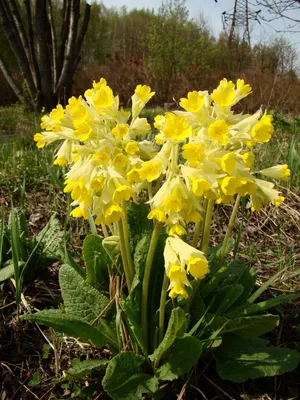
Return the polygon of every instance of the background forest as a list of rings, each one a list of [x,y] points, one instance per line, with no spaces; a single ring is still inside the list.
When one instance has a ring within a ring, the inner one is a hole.
[[[92,3],[90,21],[82,48],[80,64],[74,77],[73,94],[78,95],[91,85],[92,80],[105,77],[116,93],[121,94],[121,102],[126,106],[135,87],[138,82],[150,84],[157,93],[154,101],[159,105],[176,102],[190,90],[212,89],[225,76],[230,79],[242,78],[251,83],[254,89],[254,95],[245,103],[250,112],[262,106],[271,109],[279,109],[283,112],[297,113],[299,106],[297,99],[300,87],[297,75],[298,61],[296,49],[284,38],[276,38],[268,43],[255,43],[250,50],[247,43],[236,36],[229,46],[229,32],[225,30],[217,37],[213,35],[211,27],[205,18],[205,7],[196,19],[191,19],[184,1],[176,0],[163,3],[157,12],[147,9],[129,11],[125,6],[119,9],[110,7],[105,3]],[[17,99],[0,72],[0,86],[1,94],[0,105],[8,105],[14,103]],[[17,65],[1,27],[0,30],[0,44],[3,56],[11,71]],[[61,18],[60,11],[61,3],[57,0],[53,5],[54,20],[58,36]],[[16,67],[14,76],[18,79]]]

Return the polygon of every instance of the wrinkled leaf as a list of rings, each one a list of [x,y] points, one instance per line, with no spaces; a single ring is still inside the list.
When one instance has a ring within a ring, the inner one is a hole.
[[[142,394],[148,394],[155,393],[158,388],[158,380],[156,377],[143,373],[141,369],[141,365],[145,361],[143,357],[131,352],[123,352],[116,356],[109,362],[103,382],[102,380],[103,388],[106,390],[113,400],[135,400],[142,399]]]
[[[231,336],[223,338],[223,343],[215,352],[217,364],[217,369],[218,373],[221,378],[235,382],[243,382],[250,378],[253,379],[261,377],[272,376],[285,373],[294,370],[297,366],[299,362],[299,355],[296,351],[288,349],[269,346],[265,346],[265,341],[257,340],[248,340],[229,335]]]
[[[85,377],[91,374],[94,370],[105,369],[109,361],[109,360],[102,359],[104,360],[86,360],[82,361],[73,359],[72,366],[67,372],[67,375],[69,379],[80,379]]]
[[[166,355],[167,361],[157,370],[156,375],[160,380],[173,380],[186,373],[195,365],[199,358],[202,352],[202,343],[197,338],[192,336],[188,336],[181,339],[177,339]]]
[[[172,310],[167,329],[164,337],[162,341],[152,355],[148,357],[153,361],[155,361],[161,357],[163,353],[167,351],[172,345],[177,338],[181,338],[185,332],[187,327],[187,321],[186,316],[184,312],[181,308],[178,307]]]
[[[84,342],[88,343],[92,343],[99,348],[103,347],[105,340],[100,330],[95,327],[90,325],[82,320],[73,316],[63,313],[57,310],[45,310],[32,314],[27,314],[20,317],[24,320],[28,320],[51,327],[58,331],[66,334],[72,337],[81,339]]]

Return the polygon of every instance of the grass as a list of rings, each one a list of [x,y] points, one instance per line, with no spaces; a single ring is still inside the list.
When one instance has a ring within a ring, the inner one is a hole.
[[[300,152],[299,143],[300,119],[275,115],[276,133],[268,144],[257,149],[256,158],[257,168],[287,163],[291,170],[291,178],[279,187],[287,201],[279,208],[268,207],[254,214],[246,207],[243,214],[239,212],[234,237],[240,236],[238,255],[244,258],[248,265],[254,265],[259,273],[259,281],[264,282],[279,270],[288,266],[291,273],[299,271],[300,215],[299,211],[300,189]],[[65,220],[67,205],[66,195],[62,193],[61,186],[64,179],[64,171],[52,165],[55,146],[46,147],[42,151],[37,149],[32,139],[32,134],[38,129],[37,118],[34,114],[27,114],[19,107],[0,108],[0,202],[7,212],[10,208],[11,201],[26,212],[32,232],[38,232],[46,224],[53,212],[57,212],[63,225]],[[89,347],[82,345],[71,339],[66,339],[50,330],[42,329],[29,324],[20,332],[15,317],[14,290],[9,284],[0,290],[0,297],[3,303],[0,307],[0,329],[4,335],[1,362],[3,386],[10,396],[27,399],[38,398],[60,398],[67,396],[75,398],[95,398],[86,396],[85,387],[79,382],[61,382],[55,385],[53,379],[62,376],[62,372],[69,367],[71,357],[79,357],[92,351]],[[24,300],[32,308],[52,307],[59,304],[60,296],[57,281],[58,265],[52,265],[41,278],[26,288]],[[299,300],[277,310],[285,318],[271,340],[280,343],[297,341],[295,332],[300,332]],[[224,228],[230,216],[231,207],[218,207],[213,222],[213,244],[220,242],[224,236]],[[289,279],[279,280],[267,295],[287,293],[300,289],[300,284],[297,276],[290,275]],[[217,387],[207,381],[201,389],[212,398],[220,394],[219,386],[226,392],[232,389],[227,383],[221,382],[215,375],[213,381]],[[85,236],[86,226],[80,222],[72,222],[71,229],[75,233],[71,239],[76,248],[80,249],[81,239]],[[258,382],[257,386],[245,385],[245,391],[260,393],[268,389]],[[153,122],[154,116],[163,109],[143,110],[143,116]],[[101,388],[96,380],[89,381],[90,389],[96,393],[101,393]],[[268,380],[272,390],[284,381],[279,377],[276,382]],[[193,389],[190,398],[201,398],[198,391]],[[293,376],[286,378],[292,387],[296,386]],[[45,342],[51,348],[45,354]],[[178,394],[184,382],[179,382]],[[249,395],[248,399],[260,399]]]

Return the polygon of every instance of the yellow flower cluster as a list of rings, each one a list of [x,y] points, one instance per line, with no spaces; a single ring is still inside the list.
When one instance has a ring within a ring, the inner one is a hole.
[[[119,100],[103,78],[98,82],[94,82],[93,87],[85,92],[84,97],[72,97],[64,109],[60,104],[48,115],[43,117],[41,125],[43,132],[35,134],[34,138],[40,148],[50,143],[62,140],[53,164],[70,167],[66,177],[64,191],[71,194],[74,208],[71,213],[74,217],[87,219],[89,214],[95,218],[96,224],[109,224],[117,222],[125,217],[124,204],[143,191],[149,195],[150,212],[147,218],[159,221],[166,226],[170,236],[166,245],[166,271],[170,281],[170,296],[187,296],[185,286],[189,286],[187,273],[196,279],[202,279],[208,271],[207,263],[202,253],[183,242],[179,237],[187,233],[187,223],[200,221],[203,217],[203,202],[210,199],[219,205],[233,203],[236,195],[249,196],[252,210],[260,210],[262,206],[271,203],[278,207],[284,199],[271,182],[260,179],[257,174],[276,179],[287,179],[290,173],[287,165],[279,165],[259,171],[252,171],[255,158],[253,150],[257,144],[268,143],[273,133],[272,116],[259,111],[252,115],[235,114],[232,107],[252,92],[251,87],[239,78],[236,84],[224,78],[211,94],[206,91],[193,91],[179,101],[184,111],[167,112],[156,116],[154,126],[158,131],[155,137],[155,143],[140,138],[151,130],[148,120],[139,117],[141,111],[154,94],[148,86],[138,85],[132,98],[131,112],[119,108]],[[180,252],[183,248],[189,256],[182,256]]]
[[[148,86],[138,85],[132,98],[132,113],[119,109],[119,97],[113,95],[113,91],[103,78],[98,82],[93,82],[93,88],[86,91],[84,97],[71,97],[65,109],[59,104],[48,116],[43,116],[41,126],[45,131],[34,136],[37,146],[41,147],[58,140],[64,140],[56,154],[55,164],[60,166],[69,165],[70,169],[66,176],[64,192],[70,193],[73,200],[72,206],[76,206],[70,214],[75,217],[88,219],[88,208],[98,224],[102,223],[107,224],[116,222],[124,217],[123,203],[134,197],[137,192],[143,190],[143,184],[139,174],[135,176],[134,171],[140,169],[143,163],[151,159],[156,149],[150,141],[142,140],[137,140],[137,136],[144,135],[150,131],[151,127],[145,118],[139,118],[139,114],[154,94]],[[133,181],[138,181],[138,185],[132,185]],[[131,113],[133,117],[129,123]]]
[[[171,298],[177,297],[179,295],[185,299],[189,296],[184,286],[191,287],[191,285],[188,279],[187,274],[191,275],[196,280],[204,278],[209,271],[208,263],[203,253],[183,241],[179,237],[175,236],[176,237],[169,237],[166,241],[164,252],[166,274],[170,280],[170,287],[169,285],[170,292],[169,294]]]

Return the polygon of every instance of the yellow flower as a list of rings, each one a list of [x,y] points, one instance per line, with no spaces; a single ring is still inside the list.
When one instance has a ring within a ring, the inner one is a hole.
[[[71,97],[68,102],[68,104],[66,107],[66,111],[67,109],[70,113],[72,117],[78,124],[83,123],[85,122],[88,117],[88,113],[87,109],[83,106],[83,101],[81,95],[78,99],[74,97]]]
[[[151,92],[151,88],[149,86],[145,85],[137,85],[134,95],[132,97],[132,116],[133,120],[137,117],[148,101],[154,96],[155,92]]]
[[[163,125],[165,121],[165,117],[162,115],[157,115],[154,119],[154,127],[159,130],[161,130],[163,127]]]
[[[204,155],[204,144],[202,143],[193,143],[191,142],[182,146],[183,149],[182,156],[189,162],[191,166],[197,166],[198,161],[199,162],[203,159]]]
[[[201,110],[203,108],[204,104],[204,94],[196,91],[194,91],[188,93],[187,98],[181,98],[179,103],[182,108],[189,112],[197,112]]]
[[[140,178],[143,180],[147,179],[148,182],[151,182],[155,180],[160,176],[161,172],[162,164],[160,161],[156,160],[150,160],[152,161],[147,161],[142,164],[142,167],[139,171]]]
[[[244,85],[244,80],[240,79],[237,80],[237,89],[235,89],[235,85],[232,81],[228,81],[224,77],[224,79],[220,81],[218,88],[214,90],[211,96],[212,100],[218,105],[225,107],[233,106],[234,105],[243,98],[250,94],[252,89],[249,84]]]
[[[84,218],[86,220],[88,219],[88,215],[86,210],[85,208],[81,208],[79,205],[78,207],[74,208],[70,214],[72,216],[76,218]]]
[[[151,90],[150,86],[144,85],[137,85],[136,90],[135,88],[135,93],[138,97],[138,99],[144,103],[147,103],[155,94],[155,92],[151,92]]]
[[[196,279],[203,279],[209,271],[208,261],[204,258],[196,257],[190,259],[188,264],[187,271]]]
[[[133,183],[137,183],[141,182],[140,174],[140,170],[136,168],[131,169],[126,175],[127,180],[130,184]]]
[[[232,81],[228,81],[225,77],[223,80],[221,80],[219,85],[217,89],[215,89],[211,95],[212,100],[217,104],[223,106],[231,106],[234,102],[236,96],[235,87],[234,83]]]
[[[277,207],[286,199],[282,196],[278,196],[277,198],[273,199],[272,203]]]
[[[147,217],[149,219],[155,219],[160,222],[166,222],[166,216],[164,212],[160,209],[155,209],[151,210]]]
[[[103,152],[98,152],[93,155],[93,159],[94,158],[100,161],[101,164],[107,166],[109,162],[110,159],[108,154],[102,151]]]
[[[241,158],[245,166],[245,167],[250,168],[253,164],[255,157],[253,153],[251,152],[247,152],[242,155],[241,154]]]
[[[126,166],[128,162],[128,157],[122,153],[118,153],[114,158],[113,160],[113,164],[115,168],[122,168],[126,167]]]
[[[221,182],[221,188],[224,194],[228,196],[234,196],[236,193],[236,191],[240,184],[239,180],[235,177],[225,177]]]
[[[129,130],[129,129],[128,125],[124,124],[118,124],[117,126],[112,129],[112,133],[115,138],[120,139],[124,139],[127,134]]]
[[[274,128],[272,124],[273,117],[272,116],[265,113],[259,122],[252,128],[251,132],[251,136],[258,142],[262,144],[268,142],[270,139],[274,131]]]
[[[100,193],[104,186],[104,178],[101,176],[93,178],[93,179],[90,185],[91,189],[94,190],[96,195],[100,194]]]
[[[194,179],[192,182],[192,190],[194,194],[198,197],[202,197],[204,193],[205,192],[211,189],[211,184],[206,180],[201,178],[199,179]]]
[[[188,294],[185,289],[183,284],[181,282],[177,281],[172,288],[169,293],[169,295],[171,298],[175,298],[179,295],[184,298],[188,298]]]
[[[45,136],[44,135],[40,133],[36,133],[34,136],[34,141],[38,142],[37,143],[37,147],[39,148],[43,148],[46,144],[45,140]]]
[[[283,164],[285,165],[278,165],[262,170],[259,171],[259,173],[266,176],[274,179],[287,180],[291,173],[290,169],[289,169],[287,164]]]
[[[52,120],[56,120],[59,121],[63,119],[64,117],[65,112],[62,106],[63,105],[58,104],[57,107],[50,112],[50,115],[49,115]]]
[[[236,156],[234,152],[231,152],[226,154],[221,158],[220,163],[221,167],[223,171],[230,174],[235,170],[236,164]]]
[[[95,107],[97,111],[100,111],[107,108],[111,107],[114,103],[114,98],[112,89],[106,84],[106,80],[102,78],[99,82],[95,83],[94,81],[93,85],[94,89],[91,89],[85,92],[85,97],[94,104]]]
[[[186,223],[194,222],[198,222],[202,220],[202,217],[200,213],[194,210],[190,213],[186,215],[185,220]]]
[[[179,223],[175,223],[177,224],[172,225],[169,230],[168,235],[171,236],[175,235],[182,236],[186,234],[186,229]]]
[[[251,86],[248,84],[245,85],[244,80],[242,79],[238,79],[237,82],[237,91],[239,95],[246,95],[250,94],[252,90]],[[241,100],[241,97],[240,98]]]
[[[170,113],[166,113],[166,118],[165,123],[163,127],[163,133],[165,138],[173,141],[178,142],[182,141],[189,137],[192,131],[192,127],[188,124],[188,122],[184,117],[175,115],[176,114]]]
[[[138,152],[139,152],[139,148],[136,142],[135,141],[131,141],[127,143],[125,147],[125,150],[128,154],[133,155]]]
[[[88,139],[92,131],[91,127],[90,127],[89,123],[85,122],[77,122],[75,119],[74,124],[74,126],[76,130],[74,132],[74,136],[78,139],[82,141],[84,141]]]
[[[217,121],[210,125],[208,129],[208,136],[214,140],[218,141],[220,144],[224,145],[228,143],[229,143],[229,131],[228,126],[225,120],[217,120]]]
[[[59,167],[66,166],[68,164],[68,160],[63,157],[58,157],[58,159],[57,157],[53,163],[55,165],[61,166]]]
[[[177,213],[181,211],[184,207],[184,204],[182,200],[182,197],[178,188],[175,188],[172,192],[170,196],[165,199],[163,204],[164,208],[167,213],[173,213],[171,212]]]
[[[244,177],[239,177],[238,180],[239,185],[236,190],[236,193],[241,196],[252,195],[256,193],[257,187],[254,181]]]
[[[135,193],[131,187],[125,185],[122,185],[118,186],[113,194],[113,199],[116,203],[120,204],[124,201],[127,201],[135,195]]]
[[[174,263],[173,263],[167,273],[168,278],[172,281],[174,282],[179,281],[183,282],[184,281],[187,279],[186,274],[186,272],[178,265]]]
[[[116,205],[110,205],[106,210],[104,215],[105,219],[105,223],[109,224],[112,223],[118,222],[121,219],[125,217],[125,215],[124,211],[120,206]]]

